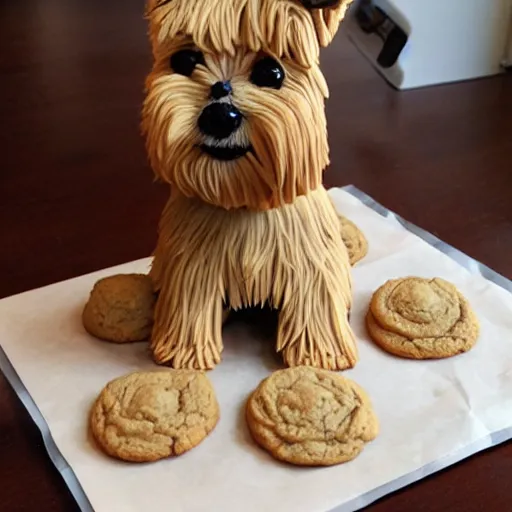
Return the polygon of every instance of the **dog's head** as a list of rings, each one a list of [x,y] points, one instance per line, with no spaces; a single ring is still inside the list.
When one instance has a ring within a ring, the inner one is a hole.
[[[328,90],[319,66],[319,50],[331,42],[351,0],[150,0],[147,7],[154,64],[147,80],[147,93],[143,110],[143,128],[151,164],[158,177],[174,186],[183,194],[225,208],[267,209],[288,203],[318,186],[322,179],[322,172],[329,162],[324,104]]]

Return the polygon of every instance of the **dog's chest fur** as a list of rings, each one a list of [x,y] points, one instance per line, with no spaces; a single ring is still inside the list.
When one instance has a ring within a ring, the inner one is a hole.
[[[235,309],[267,303],[278,309],[289,294],[302,294],[301,288],[328,275],[335,277],[347,265],[348,257],[341,236],[338,219],[325,189],[321,187],[307,195],[299,197],[294,204],[261,212],[253,212],[245,210],[224,210],[178,194],[172,195],[162,216],[158,243],[151,273],[158,289],[171,273],[179,273],[181,283],[188,282],[190,286],[202,287],[215,295]]]

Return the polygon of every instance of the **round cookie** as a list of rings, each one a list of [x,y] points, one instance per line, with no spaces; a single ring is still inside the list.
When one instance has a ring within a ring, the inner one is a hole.
[[[450,357],[470,350],[476,342],[479,334],[479,322],[467,301],[454,285],[441,278],[430,279],[415,277],[407,277],[389,280],[374,293],[366,317],[367,330],[374,342],[387,351],[398,356],[415,359],[433,359]]]
[[[275,458],[295,465],[312,466],[326,466],[338,464],[352,460],[362,451],[365,445],[377,436],[379,427],[368,396],[357,384],[338,373],[306,366],[300,366],[277,371],[262,381],[246,403],[246,420],[253,439]]]
[[[352,266],[365,257],[368,251],[368,243],[366,238],[359,228],[350,220],[342,215],[338,214],[338,217],[340,221],[342,239],[348,251],[350,263]]]
[[[211,383],[204,373],[191,370],[161,370],[149,372],[137,372],[126,375],[109,382],[95,401],[90,414],[90,425],[93,436],[104,452],[115,458],[136,462],[148,462],[179,455],[197,446],[215,427],[219,418],[219,406]]]
[[[88,333],[100,339],[117,343],[133,342],[148,340],[151,334],[156,297],[150,277],[143,274],[120,274],[104,278],[96,282],[82,313],[82,320],[84,327]]]

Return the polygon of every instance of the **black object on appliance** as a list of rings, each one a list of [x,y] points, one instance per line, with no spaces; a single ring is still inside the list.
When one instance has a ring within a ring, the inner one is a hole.
[[[355,18],[362,31],[369,34],[375,33],[383,40],[384,45],[377,59],[378,64],[384,68],[388,68],[394,65],[407,42],[408,37],[405,31],[396,23],[380,8],[374,5],[371,0],[363,0],[356,9]]]

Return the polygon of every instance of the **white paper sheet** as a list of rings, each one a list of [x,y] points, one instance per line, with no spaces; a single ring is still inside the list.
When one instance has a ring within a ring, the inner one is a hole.
[[[314,512],[355,510],[388,493],[474,453],[512,437],[512,294],[482,276],[490,271],[456,252],[468,265],[470,271],[411,232],[391,213],[385,218],[345,190],[333,189],[331,193],[339,211],[354,221],[369,239],[369,254],[354,269],[354,302],[350,320],[359,341],[360,363],[345,374],[363,386],[370,395],[381,425],[380,435],[352,462],[327,468],[297,468],[277,462],[254,444],[247,430],[242,412],[246,398],[262,379],[279,366],[271,347],[246,325],[236,323],[225,328],[225,347],[222,363],[209,374],[218,395],[222,415],[218,426],[201,445],[179,458],[141,465],[123,463],[104,456],[87,437],[87,414],[92,403],[107,381],[134,370],[154,368],[144,343],[121,346],[105,343],[88,336],[81,325],[81,311],[95,280],[114,273],[146,272],[149,258],[43,288],[0,301],[0,343],[21,380],[22,386],[4,358],[0,365],[44,433],[49,452],[85,510],[87,502],[75,480],[73,471],[95,512],[202,512],[206,510],[229,512]],[[440,361],[410,361],[385,354],[368,339],[363,320],[372,292],[388,279],[408,275],[439,276],[452,281],[471,302],[481,322],[481,336],[475,348],[467,354]]]

